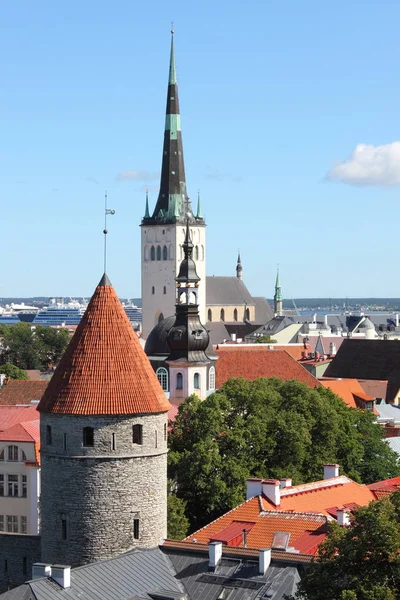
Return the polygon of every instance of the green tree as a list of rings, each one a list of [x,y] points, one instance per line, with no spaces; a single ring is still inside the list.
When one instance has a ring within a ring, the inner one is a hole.
[[[398,498],[392,503],[391,498],[385,498],[356,510],[349,527],[341,527],[335,522],[329,525],[329,533],[319,550],[319,558],[315,560],[303,578],[296,597],[299,600],[394,600],[400,597],[400,536]]]
[[[0,374],[4,374],[8,378],[12,379],[27,380],[28,378],[26,371],[10,363],[5,363],[7,364],[0,365]]]
[[[324,388],[311,389],[302,383],[271,378],[252,381],[241,379],[232,379],[202,402],[194,395],[185,400],[180,407],[170,435],[169,473],[175,484],[177,495],[188,503],[186,513],[190,519],[191,529],[199,528],[240,503],[244,498],[246,477],[291,477],[295,484],[321,479],[324,463],[339,462],[343,472],[358,481],[369,482],[394,476],[400,473],[396,456],[381,437],[381,430],[369,412],[349,408],[332,393]]]
[[[69,342],[69,335],[67,331],[38,326],[34,327],[27,323],[22,322],[17,324],[9,326],[0,326],[0,362],[4,363],[9,362],[17,366],[22,369],[46,369],[55,364],[59,361]]]
[[[167,518],[168,516],[167,532],[168,538],[175,539],[183,539],[187,534],[189,526],[189,521],[185,514],[186,503],[174,493],[169,493],[167,500]]]
[[[256,343],[270,344],[274,344],[277,343],[277,340],[273,339],[270,335],[264,335],[256,339]]]

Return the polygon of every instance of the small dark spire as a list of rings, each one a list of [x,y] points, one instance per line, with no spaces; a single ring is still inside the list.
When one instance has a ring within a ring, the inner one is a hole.
[[[180,283],[199,282],[201,277],[198,276],[195,263],[192,257],[193,253],[193,244],[190,237],[189,218],[187,218],[185,240],[183,244],[184,257],[181,262],[178,276],[176,278],[176,283]]]
[[[107,274],[105,273],[104,273],[98,285],[99,288],[99,286],[103,287],[108,286],[112,286],[112,285]]]
[[[197,208],[196,219],[200,219],[202,218],[201,211],[200,194],[200,190],[198,190],[198,195]]]
[[[238,279],[242,279],[242,272],[243,270],[241,262],[240,250],[239,249],[238,254],[236,270],[237,277]]]

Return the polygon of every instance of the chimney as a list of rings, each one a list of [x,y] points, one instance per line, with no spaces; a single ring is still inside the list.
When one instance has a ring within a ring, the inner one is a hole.
[[[267,549],[261,549],[259,552],[259,574],[261,575],[265,575],[270,565],[271,561],[271,549],[269,548]]]
[[[237,337],[236,333],[232,333],[231,336],[231,340],[232,342],[236,342],[237,341]]]
[[[337,521],[340,526],[347,526],[350,524],[350,520],[348,512],[344,507],[339,507],[341,508],[337,508]]]
[[[39,563],[34,563],[32,566],[32,579],[37,579],[45,577],[51,577],[52,573],[52,566],[46,563],[41,563],[37,562]]]
[[[56,581],[61,587],[65,589],[71,587],[71,567],[64,565],[59,565],[55,564],[57,565],[52,565],[52,573],[51,575],[52,579]]]
[[[314,355],[315,361],[318,361],[320,357],[320,356],[319,352],[316,351]]]
[[[339,476],[339,465],[337,464],[325,464],[324,467],[324,480],[327,479],[334,478]]]
[[[276,506],[280,506],[280,481],[271,479],[269,480],[262,480],[262,493]]]
[[[208,544],[209,552],[209,567],[212,568],[216,568],[219,564],[221,560],[222,556],[222,542],[211,542]]]
[[[335,356],[337,351],[335,343],[331,342],[330,342],[329,346],[330,350],[329,352],[331,356]]]
[[[293,486],[292,485],[292,479],[290,478],[284,478],[280,480],[280,488],[282,489]]]
[[[247,548],[247,535],[248,531],[245,527],[243,530],[243,547],[246,548]]]
[[[399,315],[397,312],[395,315],[395,323],[396,327],[399,327]]]
[[[257,496],[261,495],[262,491],[262,479],[250,478],[248,480],[247,478],[246,500],[248,500],[256,496]]]

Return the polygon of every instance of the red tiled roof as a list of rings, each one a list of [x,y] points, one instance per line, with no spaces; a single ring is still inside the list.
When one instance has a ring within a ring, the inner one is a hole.
[[[264,511],[260,504],[260,497],[254,497],[235,508],[213,522],[184,539],[189,542],[195,540],[200,543],[207,543],[214,540],[223,541],[233,525],[238,537],[242,533],[244,528],[248,528],[247,539],[247,548],[259,549],[271,547],[274,535],[277,531],[290,533],[289,546],[299,549],[297,545],[297,540],[304,539],[304,533],[317,533],[322,536],[321,540],[325,537],[327,518],[323,515],[276,511]],[[310,549],[318,545],[318,540],[314,538],[308,545]],[[237,545],[243,544],[241,538]],[[307,545],[303,540],[303,548]],[[239,521],[240,525],[236,525]]]
[[[39,412],[74,414],[139,414],[168,412],[170,405],[146,356],[119,300],[107,277],[104,276],[95,291],[82,319],[47,388],[38,407]]]
[[[25,442],[37,442],[40,440],[39,419],[38,420],[26,423],[19,423],[7,429],[0,432],[0,441]]]
[[[230,525],[214,534],[214,536],[210,537],[210,541],[220,541],[227,544],[239,536],[243,536],[243,530],[246,530],[248,532],[253,528],[255,524],[254,522],[238,521],[233,521]]]
[[[219,346],[216,350],[219,358],[216,371],[218,389],[224,382],[231,378],[242,377],[249,380],[253,380],[262,377],[269,378],[274,376],[286,380],[294,379],[306,383],[309,387],[314,388],[319,385],[318,380],[314,377],[293,358],[286,351],[278,350],[271,350],[265,347],[260,348],[253,346],[249,347],[239,345],[229,346]]]
[[[330,343],[333,343],[336,347],[337,351],[345,338],[341,336],[333,336],[313,335],[308,335],[299,336],[299,342],[304,342],[306,339],[308,346],[308,351],[313,353],[315,352],[318,341],[320,341],[322,345],[323,354],[329,354],[331,349]]]
[[[379,499],[387,495],[400,489],[400,477],[397,477],[389,479],[380,481],[368,485],[368,488],[373,492],[377,499]]]
[[[0,406],[0,432],[10,428],[17,424],[26,422],[31,421],[39,421],[39,415],[36,409],[36,406]]]
[[[33,400],[40,400],[49,382],[45,381],[15,380],[9,379],[0,389],[0,406],[6,405],[29,404]]]

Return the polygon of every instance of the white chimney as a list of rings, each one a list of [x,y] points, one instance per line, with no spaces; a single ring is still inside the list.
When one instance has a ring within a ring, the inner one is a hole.
[[[397,312],[395,315],[395,323],[396,327],[399,327],[399,315]]]
[[[246,500],[248,500],[253,497],[261,495],[262,491],[262,479],[250,478],[248,480],[247,478]]]
[[[339,465],[337,464],[325,464],[324,467],[324,479],[329,479],[334,478],[339,476]]]
[[[329,346],[330,350],[330,352],[329,352],[331,356],[335,356],[337,352],[337,351],[335,343],[331,342],[330,342]]]
[[[328,317],[327,313],[324,317],[324,323],[327,328],[328,325]]]
[[[231,336],[231,340],[232,342],[236,342],[237,337],[236,334],[237,333],[232,333]]]
[[[57,565],[52,565],[52,573],[51,575],[52,579],[56,581],[61,587],[65,589],[71,587],[71,567],[64,565],[59,565],[55,564]]]
[[[34,563],[32,566],[32,579],[36,579],[46,577],[51,577],[52,571],[51,565],[50,565],[46,563]]]
[[[262,480],[262,493],[276,506],[280,506],[280,481],[271,479],[269,480]]]
[[[340,526],[347,526],[350,524],[350,520],[348,512],[345,508],[342,507],[337,509],[337,521]]]
[[[280,480],[280,487],[281,489],[285,488],[293,486],[292,485],[292,479],[290,478],[284,478]]]
[[[271,561],[271,550],[270,548],[268,549],[261,549],[259,552],[259,574],[261,575],[265,575],[270,565]]]
[[[222,556],[222,542],[210,542],[208,546],[209,550],[209,567],[212,568],[216,568],[219,564],[221,560]]]

